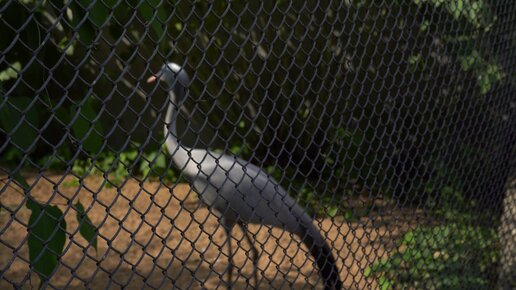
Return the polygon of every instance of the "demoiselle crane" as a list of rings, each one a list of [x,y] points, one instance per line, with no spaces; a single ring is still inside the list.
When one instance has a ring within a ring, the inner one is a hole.
[[[186,89],[190,82],[188,75],[182,67],[174,63],[168,63],[163,66],[157,75],[149,77],[147,82],[151,83],[157,80],[165,84],[169,99],[166,114],[164,133],[166,138],[166,147],[176,167],[182,171],[184,176],[204,203],[218,216],[226,234],[226,241],[229,252],[228,277],[227,286],[231,289],[234,266],[232,262],[231,232],[235,225],[239,225],[242,229],[248,242],[252,246],[253,274],[256,287],[258,283],[257,272],[258,252],[244,226],[249,223],[273,226],[281,228],[298,236],[308,248],[317,263],[319,272],[324,281],[326,290],[342,289],[342,283],[339,278],[339,272],[330,248],[308,214],[287,193],[274,179],[257,166],[234,156],[214,152],[203,149],[194,149],[183,146],[177,138],[176,125],[179,109],[186,94]]]

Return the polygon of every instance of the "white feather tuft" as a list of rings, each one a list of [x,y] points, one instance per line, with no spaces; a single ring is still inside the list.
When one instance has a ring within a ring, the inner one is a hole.
[[[166,65],[172,70],[172,71],[177,73],[182,70],[182,67],[179,65],[175,63],[171,62]]]

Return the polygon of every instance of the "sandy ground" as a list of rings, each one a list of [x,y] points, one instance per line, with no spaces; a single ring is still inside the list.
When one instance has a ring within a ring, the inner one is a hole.
[[[130,178],[122,186],[107,188],[105,179],[100,176],[87,177],[80,187],[72,182],[72,177],[49,173],[45,173],[41,178],[37,174],[27,178],[29,184],[34,185],[31,195],[40,202],[48,202],[57,206],[64,212],[67,225],[67,240],[60,265],[50,281],[50,289],[72,288],[77,289],[153,289],[157,288],[170,289],[225,289],[227,254],[224,231],[219,225],[216,217],[198,201],[196,195],[186,184],[166,185],[153,181],[140,182]],[[380,212],[352,223],[345,222],[342,217],[328,218],[315,221],[333,248],[334,254],[337,258],[341,278],[347,289],[377,289],[376,281],[364,278],[364,271],[368,265],[395,249],[394,240],[409,229],[409,225],[416,222],[413,214],[385,210],[386,214]],[[259,289],[322,289],[322,284],[305,247],[301,246],[298,239],[281,230],[250,224],[248,230],[256,236],[256,245],[260,252],[258,275]],[[0,201],[3,207],[0,213],[0,289],[37,289],[39,278],[30,272],[28,261],[27,224],[31,212],[24,205],[24,195],[14,183],[7,185],[0,183]],[[237,269],[234,281],[234,289],[253,289],[252,264],[248,252],[250,248],[239,229],[234,229],[232,241],[233,248],[238,250],[234,258]],[[75,209],[66,205],[69,201],[74,204],[79,200],[85,207],[91,220],[99,228],[98,251],[94,250],[79,233]]]

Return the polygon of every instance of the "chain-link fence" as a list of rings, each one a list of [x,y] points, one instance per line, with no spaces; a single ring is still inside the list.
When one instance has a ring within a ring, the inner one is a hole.
[[[297,1],[25,0],[0,2],[0,189],[0,288],[160,289],[202,289],[515,289],[515,258],[516,22],[516,3],[512,0],[342,0]]]

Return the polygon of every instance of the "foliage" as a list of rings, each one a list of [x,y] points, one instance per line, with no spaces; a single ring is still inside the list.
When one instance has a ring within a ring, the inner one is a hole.
[[[38,139],[38,133],[35,128],[38,128],[38,113],[32,105],[31,99],[24,97],[20,97],[9,101],[5,100],[4,106],[0,107],[0,123],[3,129],[10,134],[10,138],[13,150],[17,151],[20,155],[29,153],[33,149],[35,144]]]
[[[374,262],[365,272],[366,276],[376,278],[382,289],[423,289],[491,289],[493,282],[491,275],[495,270],[500,257],[500,246],[496,228],[485,226],[496,223],[496,217],[484,215],[475,210],[476,200],[467,200],[460,191],[448,186],[443,188],[443,192],[434,200],[428,200],[429,212],[439,225],[420,225],[414,229],[409,230],[398,242],[398,247],[381,260]]]
[[[89,218],[86,213],[83,205],[79,202],[75,203],[75,207],[77,211],[76,218],[79,223],[80,234],[92,245],[95,250],[97,250],[97,230]]]
[[[129,176],[176,178],[168,159],[159,148],[160,128],[138,94],[140,77],[150,65],[155,69],[165,61],[164,57],[184,65],[188,72],[196,73],[185,105],[192,110],[192,124],[218,124],[204,127],[200,144],[224,148],[242,157],[261,164],[313,213],[332,215],[344,214],[349,220],[362,214],[345,208],[338,202],[357,185],[418,204],[422,202],[434,208],[460,191],[463,199],[480,199],[488,194],[501,195],[494,185],[501,184],[500,161],[510,150],[501,131],[512,129],[507,94],[493,93],[502,88],[507,92],[514,92],[509,65],[504,63],[516,50],[500,20],[512,14],[494,10],[486,0],[392,0],[317,1],[318,7],[304,1],[201,1],[115,0],[45,1],[9,1],[2,13],[0,84],[0,162],[23,167],[37,167],[41,171],[52,169],[71,170],[79,177],[95,173],[104,174],[110,186],[120,185]],[[448,269],[457,269],[456,261],[475,258],[457,247],[480,249],[479,239],[466,239],[481,235],[490,248],[493,234],[476,227],[448,224],[432,228],[420,228],[411,232],[414,242],[407,242],[408,260],[398,267],[430,261],[434,268],[437,259]],[[65,224],[58,206],[27,203],[31,211],[29,247],[31,264],[44,282],[53,270],[52,264],[61,255]],[[96,247],[95,230],[81,204],[76,206],[82,236]],[[396,281],[384,265],[372,272],[381,274],[385,285]],[[436,231],[446,243],[427,244],[420,241]],[[482,278],[480,265],[488,266],[488,260],[466,270]],[[441,268],[412,272],[419,277]],[[451,220],[458,212],[443,211],[442,215]],[[427,249],[418,261],[413,249]],[[163,100],[153,100],[154,108],[160,108]],[[199,102],[206,97],[215,97],[214,102]],[[452,287],[457,279],[444,282]],[[131,144],[145,144],[135,149]]]
[[[67,226],[63,213],[58,206],[54,206],[40,203],[27,194],[31,190],[31,186],[27,182],[23,176],[18,173],[11,173],[10,177],[22,188],[27,195],[26,207],[32,211],[27,225],[28,231],[28,237],[27,242],[29,250],[29,258],[30,266],[40,278],[40,290],[50,278],[59,264],[60,259],[66,242]],[[78,201],[75,206],[77,213],[76,217],[79,225],[79,233],[97,250],[97,229],[93,224],[84,209],[83,205]]]
[[[11,66],[4,70],[0,72],[0,81],[6,81],[12,79],[16,79],[18,76],[18,71],[20,71],[21,67],[21,66],[20,62],[16,62],[11,65]]]
[[[137,149],[132,149],[116,154],[109,152],[101,152],[95,160],[91,158],[83,159],[79,159],[75,161],[72,168],[72,172],[79,178],[83,178],[89,175],[104,175],[107,181],[107,186],[119,186],[130,176],[140,176],[145,179],[154,177],[165,178],[169,180],[174,181],[178,175],[174,172],[170,163],[170,158],[168,158],[162,150],[152,151],[140,154]]]
[[[29,255],[31,266],[39,276],[41,281],[40,288],[50,277],[58,265],[61,253],[63,252],[66,236],[66,223],[62,211],[56,206],[42,205],[33,200],[28,199],[27,206],[32,212],[29,220],[28,229],[29,235],[28,239]]]
[[[3,161],[33,165],[32,159],[51,155],[39,169],[45,170],[66,161],[89,160],[94,163],[112,159],[113,184],[118,184],[128,172],[141,171],[145,176],[151,169],[142,160],[157,156],[136,156],[141,168],[120,168],[122,156],[108,157],[106,152],[129,152],[133,142],[146,145],[137,153],[153,152],[159,145],[161,131],[150,111],[138,111],[144,101],[137,95],[139,79],[134,79],[150,64],[157,69],[166,57],[185,66],[187,71],[195,74],[186,103],[192,117],[191,124],[217,124],[215,133],[207,125],[200,132],[200,144],[235,152],[267,167],[292,168],[297,179],[320,200],[327,193],[320,191],[321,184],[337,185],[332,192],[343,195],[356,184],[417,203],[428,183],[454,186],[473,196],[494,186],[471,177],[498,164],[486,152],[494,151],[502,157],[505,153],[500,134],[489,137],[487,129],[507,127],[507,106],[500,106],[502,94],[492,94],[498,87],[509,82],[509,75],[490,44],[479,40],[491,34],[504,36],[497,30],[501,16],[484,0],[347,1],[344,5],[319,0],[317,9],[303,2],[273,1],[256,2],[238,1],[194,1],[146,1],[128,0],[128,6],[119,1],[27,1],[10,3],[4,12],[8,28],[3,31],[0,49],[7,49],[0,67],[2,94],[0,110],[5,117],[1,122],[0,136],[8,145],[1,148]],[[156,167],[165,168],[162,157],[156,157]],[[82,164],[89,167],[109,168],[102,164]],[[162,100],[153,100],[154,108],[161,108]],[[214,103],[199,101],[215,96]],[[40,61],[30,62],[36,51]],[[202,17],[191,16],[192,8]],[[473,178],[477,186],[467,184]],[[283,186],[290,182],[283,177]],[[466,162],[457,162],[458,156]]]
[[[497,116],[486,114],[485,109],[501,110],[493,107],[494,95],[489,93],[505,78],[500,66],[482,53],[485,48],[478,43],[479,37],[491,32],[496,21],[486,3],[482,1],[415,1],[412,7],[404,2],[397,6],[372,8],[368,5],[363,6],[371,16],[362,16],[364,29],[371,35],[365,45],[365,51],[373,55],[370,60],[360,61],[355,69],[364,73],[349,75],[365,80],[356,86],[347,89],[355,99],[350,101],[349,109],[344,109],[344,120],[349,120],[346,125],[335,130],[334,148],[345,148],[340,151],[329,149],[326,164],[343,171],[349,182],[342,182],[344,192],[349,185],[357,182],[368,187],[376,188],[394,197],[418,204],[425,200],[424,188],[430,184],[439,193],[442,186],[451,185],[460,189],[469,196],[480,196],[488,193],[488,187],[471,185],[471,176],[482,172],[486,166],[498,166],[486,153],[492,150],[501,154],[505,149],[492,139],[486,138],[486,129],[492,127],[508,127],[507,123],[500,118],[503,113]],[[375,57],[375,52],[384,47],[407,47]],[[435,19],[447,19],[450,24],[445,30]],[[390,19],[391,15],[405,15],[401,20]],[[397,37],[393,39],[388,36],[394,30]],[[389,75],[387,86],[382,75]],[[393,43],[382,43],[386,39],[392,39]],[[404,21],[418,24],[405,26]],[[393,69],[398,73],[394,76],[389,76]],[[384,29],[385,22],[393,29]],[[496,180],[487,176],[481,180]],[[397,63],[395,69],[388,63]],[[383,21],[374,21],[378,16]],[[357,1],[365,4],[371,1]]]
[[[401,245],[396,252],[388,257],[376,262],[365,270],[366,276],[377,278],[382,289],[462,289],[490,289],[492,286],[488,275],[491,270],[496,268],[499,257],[499,246],[497,242],[496,230],[469,225],[451,223],[437,226],[421,226],[405,234],[401,241]]]
[[[70,109],[70,116],[76,116],[75,122],[65,117],[66,119],[61,121],[72,124],[73,134],[77,142],[80,146],[79,148],[84,150],[89,153],[94,154],[101,152],[103,141],[102,132],[104,132],[102,126],[98,120],[98,116],[93,108],[93,100],[89,97],[86,101],[71,108]]]
[[[3,21],[5,26],[0,43],[0,47],[4,52],[0,68],[0,86],[2,94],[0,109],[3,119],[0,125],[0,138],[8,144],[0,149],[10,154],[2,154],[2,159],[19,163],[23,156],[42,156],[64,147],[73,148],[90,155],[99,153],[107,148],[106,143],[116,144],[120,136],[113,133],[112,128],[105,129],[105,124],[120,124],[118,112],[98,110],[102,106],[118,107],[112,102],[118,102],[123,95],[116,87],[106,94],[106,86],[112,86],[111,78],[121,73],[114,58],[98,72],[98,62],[106,56],[104,52],[110,40],[117,37],[128,38],[132,41],[136,41],[143,30],[140,19],[149,24],[149,35],[154,43],[165,43],[163,23],[169,15],[159,1],[145,1],[129,0],[127,4],[115,0],[101,1],[85,0],[68,2],[59,0],[45,1],[28,0],[23,2],[16,1],[3,5]],[[122,43],[117,49],[117,55],[130,63],[132,46]],[[135,7],[137,18],[131,19],[131,7]],[[37,123],[37,118],[49,121]],[[14,152],[13,149],[21,150],[23,154]],[[37,57],[39,61],[32,61],[33,57]],[[27,132],[25,136],[20,132]]]
[[[179,175],[176,171],[175,167],[171,166],[170,161],[171,159],[161,150],[156,151],[152,151],[148,153],[143,154],[143,158],[140,164],[139,168],[140,174],[144,177],[158,176],[167,178],[168,180],[175,181]]]
[[[89,175],[104,175],[108,181],[107,186],[119,186],[129,177],[139,177],[144,179],[151,178],[164,178],[171,181],[175,181],[179,175],[174,167],[170,163],[170,158],[165,154],[163,150],[152,150],[145,152],[140,152],[141,148],[139,144],[136,143],[131,145],[131,149],[117,153],[108,151],[99,153],[94,160],[92,157],[82,158],[75,158],[71,167],[72,172],[76,178],[84,178]],[[48,155],[43,157],[37,161],[39,166],[60,171],[68,169],[69,160],[73,160],[71,153],[66,146],[63,149],[53,155]],[[78,180],[74,179],[63,184],[70,187],[79,186]]]

